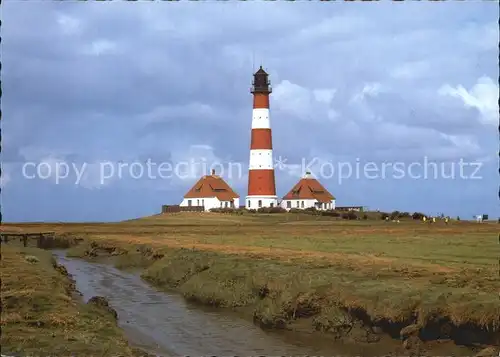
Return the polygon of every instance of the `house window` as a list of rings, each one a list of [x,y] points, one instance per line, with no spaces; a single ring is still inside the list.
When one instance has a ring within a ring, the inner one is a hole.
[[[296,201],[296,206],[298,209],[300,204],[299,201]]]
[[[197,206],[201,205],[200,204],[200,200],[198,198],[197,202]]]
[[[304,208],[304,201],[301,201],[301,208]]]
[[[202,199],[202,206],[204,206],[204,199]]]
[[[291,201],[287,201],[287,208],[291,208]]]
[[[223,203],[221,201],[220,203],[220,207],[222,208],[223,207]]]
[[[192,201],[190,200],[188,200],[188,206],[191,206],[192,205]]]
[[[225,208],[228,208],[228,202],[225,202]]]
[[[251,206],[251,202],[252,201],[248,200],[247,204],[250,209]]]
[[[234,206],[234,200],[230,202],[230,205],[233,209],[235,205]]]
[[[262,206],[262,200],[259,200],[258,203],[258,207],[261,208]]]
[[[270,206],[271,208],[274,207],[274,203],[270,203]]]

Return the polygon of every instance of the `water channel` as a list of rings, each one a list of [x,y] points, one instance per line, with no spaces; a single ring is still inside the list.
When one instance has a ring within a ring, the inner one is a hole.
[[[91,263],[79,259],[67,258],[63,251],[56,251],[55,255],[59,263],[63,264],[76,281],[76,286],[86,302],[91,296],[105,296],[118,314],[120,327],[125,331],[127,337],[131,343],[149,352],[160,356],[213,355],[219,356],[254,355],[294,356],[299,355],[319,356],[348,355],[374,355],[361,346],[349,346],[330,340],[322,341],[316,334],[307,336],[291,332],[265,331],[238,315],[219,310],[205,309],[187,303],[179,294],[159,291],[142,280],[138,274],[121,271],[109,264]]]

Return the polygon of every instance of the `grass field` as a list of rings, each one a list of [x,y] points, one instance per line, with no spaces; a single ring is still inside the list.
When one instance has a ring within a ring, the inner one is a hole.
[[[100,356],[139,356],[140,352],[130,348],[113,318],[106,312],[80,301],[73,295],[74,289],[70,280],[55,264],[49,252],[33,248],[22,248],[14,246],[2,245],[1,259],[2,287],[1,306],[2,310],[1,323],[1,345],[3,354],[21,352],[25,355],[35,355],[67,356],[71,355]]]
[[[144,268],[143,277],[159,286],[178,289],[189,299],[213,305],[251,308],[254,318],[262,324],[270,326],[293,326],[301,319],[316,329],[336,330],[345,317],[345,310],[379,325],[390,333],[398,334],[402,327],[413,324],[421,330],[421,338],[437,339],[442,338],[460,339],[464,343],[500,343],[500,296],[498,224],[455,221],[431,224],[409,220],[398,223],[379,220],[352,221],[302,214],[254,214],[236,215],[212,213],[181,213],[155,216],[118,223],[72,224],[5,224],[3,230],[35,231],[52,230],[60,234],[85,238],[87,243],[71,249],[73,255],[113,254],[117,256],[116,264],[122,267],[134,266]],[[471,341],[464,341],[463,329],[481,330],[470,335]]]

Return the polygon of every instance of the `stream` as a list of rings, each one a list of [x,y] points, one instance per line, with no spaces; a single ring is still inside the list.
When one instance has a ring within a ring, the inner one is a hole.
[[[118,324],[124,331],[130,343],[150,353],[161,356],[212,355],[228,356],[233,355],[307,355],[311,356],[344,355],[374,355],[360,346],[347,346],[339,342],[317,336],[300,334],[289,331],[265,331],[237,314],[219,310],[202,308],[187,303],[181,295],[157,290],[142,280],[139,275],[119,270],[108,264],[92,263],[79,259],[67,258],[64,251],[55,251],[54,255],[60,264],[64,265],[75,281],[77,290],[82,294],[85,301],[94,296],[105,296],[118,314]]]

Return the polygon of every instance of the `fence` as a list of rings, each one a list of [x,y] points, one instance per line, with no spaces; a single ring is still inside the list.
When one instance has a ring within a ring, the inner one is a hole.
[[[364,207],[362,206],[338,206],[334,208],[336,209],[334,210],[346,212],[353,211],[358,212],[362,212],[364,211]]]
[[[167,213],[188,212],[201,212],[205,211],[205,207],[203,206],[190,206],[170,205],[163,205],[162,208],[162,213]]]
[[[34,233],[34,232],[29,233],[25,232],[0,232],[0,243],[8,243],[10,238],[14,238],[14,239],[18,238],[22,242],[24,247],[28,247],[28,240],[35,238],[37,239],[37,247],[42,249],[53,246],[53,242],[55,238],[55,232],[38,232]]]

